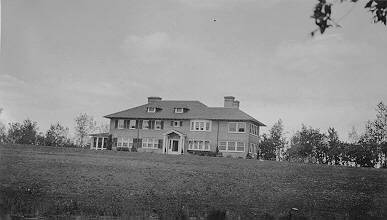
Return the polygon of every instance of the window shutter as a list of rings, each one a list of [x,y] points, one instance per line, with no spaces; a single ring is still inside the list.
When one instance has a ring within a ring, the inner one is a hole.
[[[163,148],[162,144],[163,146],[163,139],[159,139],[158,142],[158,148],[161,149]]]
[[[155,121],[153,120],[151,121],[150,122],[150,129],[153,129],[154,131],[155,125]]]
[[[143,123],[142,119],[141,121],[140,119],[138,122],[138,128],[141,129],[142,129]]]
[[[142,139],[137,139],[138,141],[138,145],[137,146],[138,148],[142,148]]]
[[[115,120],[115,127],[117,130],[118,126],[118,120]]]
[[[173,127],[173,121],[171,121],[171,125],[169,126]]]
[[[164,122],[165,121],[161,121],[161,130],[163,130]]]
[[[180,121],[180,127],[184,126],[183,125],[183,121]]]

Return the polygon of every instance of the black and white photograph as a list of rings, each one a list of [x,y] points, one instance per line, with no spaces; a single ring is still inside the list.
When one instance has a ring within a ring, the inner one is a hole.
[[[95,220],[238,220],[247,219],[280,220],[386,220],[387,214],[387,0],[0,0],[0,220],[51,219]]]

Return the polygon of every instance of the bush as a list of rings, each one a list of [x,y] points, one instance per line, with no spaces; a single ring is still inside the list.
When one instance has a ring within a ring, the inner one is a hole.
[[[218,154],[216,152],[210,151],[201,151],[187,150],[187,152],[193,155],[203,156],[216,157]]]
[[[128,151],[129,153],[129,148],[127,147],[117,147],[116,150],[119,151]]]

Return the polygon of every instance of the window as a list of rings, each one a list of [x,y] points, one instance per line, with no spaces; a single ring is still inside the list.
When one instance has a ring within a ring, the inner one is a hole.
[[[236,147],[236,142],[228,142],[227,151],[235,151],[236,150],[235,145]]]
[[[210,141],[208,140],[189,140],[188,150],[192,150],[205,151],[210,151]]]
[[[157,148],[155,149],[159,148],[159,139],[155,139],[146,138],[142,139],[142,148]]]
[[[155,130],[161,130],[162,128],[162,122],[160,120],[156,120],[155,123]]]
[[[123,138],[118,138],[117,141],[117,147],[129,147],[129,148],[133,147],[133,139],[129,138],[121,137]]]
[[[149,120],[143,120],[142,129],[147,129],[145,130],[149,129]]]
[[[220,151],[237,152],[244,152],[245,150],[245,142],[229,141],[220,141],[218,145],[219,152]]]
[[[221,151],[226,151],[227,149],[227,142],[225,141],[221,141],[220,143],[219,141],[218,150]]]
[[[250,142],[249,153],[257,154],[257,144],[251,143]]]
[[[253,124],[250,124],[250,134],[257,136],[259,136],[259,127]]]
[[[245,133],[246,123],[244,122],[229,122],[229,133]]]
[[[124,120],[118,120],[118,129],[124,129]]]
[[[155,113],[156,112],[156,108],[154,107],[148,107],[148,112],[151,113]]]
[[[245,143],[243,142],[237,142],[237,147],[236,151],[239,151],[244,152],[245,150]]]
[[[181,121],[171,121],[171,126],[174,127],[181,127],[183,124],[183,122]]]
[[[129,129],[136,129],[136,120],[130,120],[129,125]]]
[[[201,120],[195,120],[191,121],[191,123],[190,130],[193,131],[211,131],[211,121]]]
[[[175,108],[175,113],[183,113],[184,111],[184,109],[182,108]]]

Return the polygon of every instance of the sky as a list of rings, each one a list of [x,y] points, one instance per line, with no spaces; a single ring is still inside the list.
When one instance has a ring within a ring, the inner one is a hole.
[[[348,141],[348,133],[354,126],[359,133],[363,132],[367,121],[376,118],[376,107],[379,102],[387,102],[387,27],[381,24],[372,24],[372,14],[364,9],[366,1],[360,1],[354,5],[348,2],[333,6],[333,17],[340,20],[340,28],[330,28],[323,35],[319,34],[312,38],[309,33],[317,28],[311,16],[316,0],[137,0],[69,0],[63,1],[41,0],[1,0],[1,45],[0,108],[4,109],[0,119],[3,123],[20,122],[28,118],[38,123],[39,131],[46,132],[50,125],[58,122],[74,131],[74,119],[82,113],[92,116],[98,123],[109,122],[103,116],[147,103],[147,96],[158,96],[166,100],[198,100],[211,107],[223,106],[224,96],[235,96],[240,102],[240,109],[268,126],[261,129],[261,133],[266,133],[280,118],[289,137],[304,125],[319,129],[325,133],[330,126],[338,131],[341,140]]]

